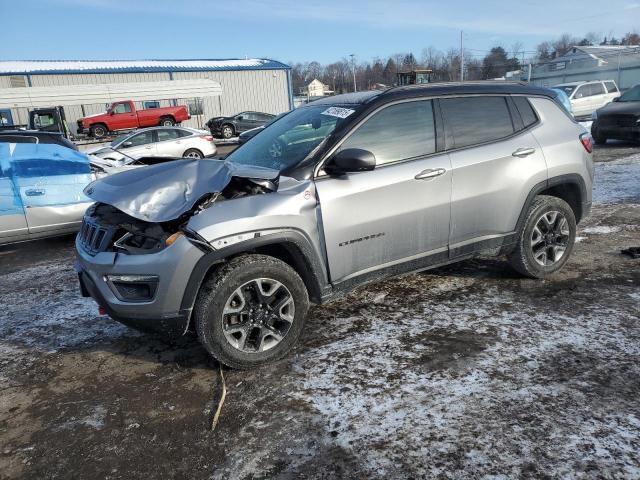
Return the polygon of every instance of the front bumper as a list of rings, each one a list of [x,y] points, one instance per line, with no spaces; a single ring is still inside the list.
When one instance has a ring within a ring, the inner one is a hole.
[[[86,251],[77,236],[76,241],[76,267],[83,296],[91,296],[114,319],[124,324],[141,330],[161,332],[174,336],[183,334],[187,328],[191,311],[181,309],[182,299],[188,282],[197,262],[205,254],[185,237],[181,237],[170,246],[156,253],[135,255],[111,252],[98,252],[94,256]],[[114,276],[138,276],[140,275],[156,278],[157,282],[153,293],[150,299],[141,301],[123,300],[110,279]]]

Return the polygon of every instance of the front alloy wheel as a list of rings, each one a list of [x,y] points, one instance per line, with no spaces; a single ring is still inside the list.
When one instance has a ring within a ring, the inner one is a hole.
[[[222,316],[222,327],[227,341],[235,348],[246,353],[262,352],[272,348],[282,341],[289,331],[295,317],[295,310],[293,298],[289,290],[281,283],[275,280],[267,278],[259,278],[246,283],[234,291],[228,299],[225,305]]]
[[[222,134],[225,139],[233,138],[234,132],[233,128],[227,125],[222,128]]]
[[[309,300],[305,285],[298,273],[288,264],[276,258],[258,254],[246,254],[231,259],[216,269],[202,286],[194,306],[193,317],[200,341],[210,354],[227,366],[243,369],[253,368],[282,358],[293,348],[303,329]]]

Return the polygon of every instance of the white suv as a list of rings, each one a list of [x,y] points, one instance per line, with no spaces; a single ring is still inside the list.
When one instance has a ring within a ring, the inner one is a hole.
[[[598,81],[576,82],[560,84],[552,88],[562,89],[569,97],[573,113],[576,118],[589,116],[596,110],[602,107],[620,95],[619,89],[613,80]]]

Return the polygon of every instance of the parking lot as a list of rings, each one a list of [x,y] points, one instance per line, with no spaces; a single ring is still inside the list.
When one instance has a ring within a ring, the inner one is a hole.
[[[523,279],[511,271],[503,259],[480,259],[362,287],[337,302],[312,308],[300,343],[291,357],[257,371],[224,370],[227,392],[217,429],[209,429],[221,390],[219,367],[191,336],[170,344],[160,338],[135,332],[99,314],[94,301],[80,297],[73,265],[73,237],[0,247],[0,478],[80,478],[386,478],[459,477],[468,472],[493,478],[640,477],[640,261],[621,254],[620,249],[640,245],[640,148],[616,142],[596,150],[596,181],[592,214],[578,229],[578,242],[568,265],[547,281]]]

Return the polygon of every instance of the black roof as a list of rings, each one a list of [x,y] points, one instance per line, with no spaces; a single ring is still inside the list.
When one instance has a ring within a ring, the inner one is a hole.
[[[435,96],[469,94],[503,94],[508,95],[512,94],[542,96],[554,98],[554,94],[548,89],[518,82],[496,81],[479,81],[475,82],[452,82],[434,83],[393,87],[380,91],[369,91],[343,94],[329,97],[313,102],[309,105],[318,104],[334,105],[343,104],[364,104],[375,100],[411,98],[425,96]]]

